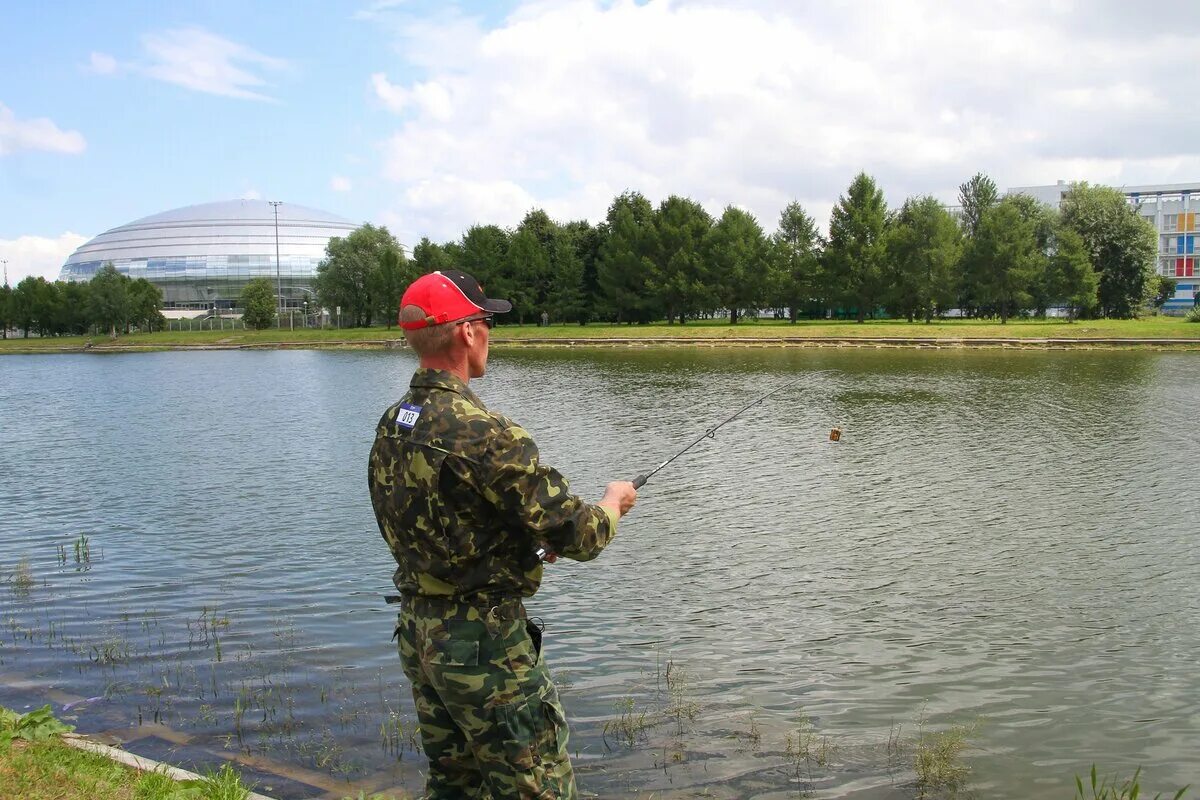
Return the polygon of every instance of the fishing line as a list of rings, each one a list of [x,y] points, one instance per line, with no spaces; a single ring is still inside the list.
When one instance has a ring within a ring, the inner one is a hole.
[[[635,489],[639,489],[653,476],[695,446],[706,439],[715,439],[715,433],[722,427],[735,419],[750,408],[762,403],[765,399],[810,377],[810,375],[804,375],[792,381],[779,386],[760,396],[740,409],[718,424],[709,428],[695,440],[648,472],[639,475],[631,481]]]
[[[715,439],[715,435],[718,430],[751,408],[762,403],[766,399],[812,376],[811,374],[806,374],[794,380],[778,386],[753,400],[719,423],[707,429],[696,439],[649,471],[639,475],[631,481],[635,490],[640,488],[653,476],[701,442],[707,439]],[[548,553],[548,549],[543,546],[537,548],[536,555],[539,560],[544,559]],[[834,428],[830,434],[830,441],[839,441],[841,434],[840,428]]]

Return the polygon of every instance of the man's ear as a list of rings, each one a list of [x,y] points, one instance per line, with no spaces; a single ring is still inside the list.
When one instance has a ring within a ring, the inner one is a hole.
[[[456,324],[456,336],[461,343],[468,348],[472,347],[475,336],[473,324],[469,323],[463,324]]]

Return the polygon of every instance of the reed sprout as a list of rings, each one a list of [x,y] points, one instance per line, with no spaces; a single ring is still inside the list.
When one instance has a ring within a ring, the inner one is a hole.
[[[1090,783],[1086,786],[1079,776],[1075,775],[1076,800],[1137,800],[1141,793],[1140,779],[1141,767],[1137,768],[1130,779],[1122,781],[1115,776],[1098,778],[1096,765],[1092,764],[1090,772]],[[1191,785],[1189,785],[1179,789],[1172,795],[1171,800],[1181,800]],[[1154,795],[1154,800],[1161,800],[1163,794],[1159,793]]]

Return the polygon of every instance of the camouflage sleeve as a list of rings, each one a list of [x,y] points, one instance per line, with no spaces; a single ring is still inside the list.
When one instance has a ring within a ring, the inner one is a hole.
[[[515,425],[509,425],[497,432],[488,449],[484,490],[485,497],[523,529],[530,532],[533,542],[545,542],[554,553],[579,561],[593,560],[616,534],[618,516],[606,508],[588,503],[570,492],[567,480],[556,470],[540,463],[536,444],[525,430]]]
[[[387,529],[391,511],[388,501],[392,493],[394,455],[390,457],[384,452],[391,443],[385,438],[377,435],[369,456],[368,465],[368,486],[374,512],[382,534],[387,539]]]

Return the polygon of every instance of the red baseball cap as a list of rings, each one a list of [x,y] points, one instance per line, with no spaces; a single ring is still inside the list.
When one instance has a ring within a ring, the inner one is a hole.
[[[403,329],[410,330],[461,320],[481,312],[493,314],[510,312],[512,306],[509,301],[487,298],[478,282],[472,276],[457,270],[444,270],[427,274],[419,278],[408,287],[400,301],[400,308],[410,305],[418,306],[427,316],[423,319],[400,323]]]

